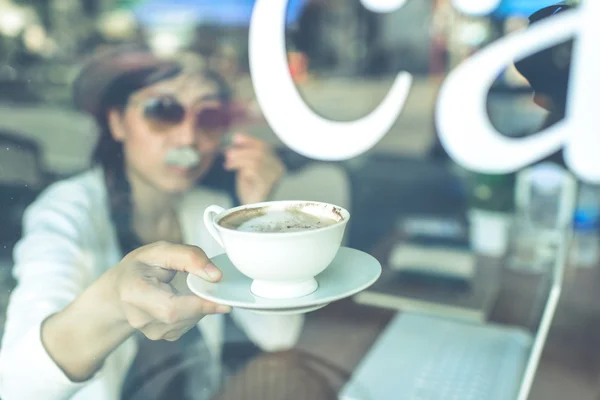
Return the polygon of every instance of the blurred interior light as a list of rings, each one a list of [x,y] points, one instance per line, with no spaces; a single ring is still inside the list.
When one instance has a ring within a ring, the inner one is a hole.
[[[502,0],[452,0],[452,5],[459,11],[465,14],[476,16],[480,16],[487,15],[491,13],[501,4]]]
[[[99,21],[99,29],[104,36],[111,39],[124,39],[132,36],[135,34],[136,24],[135,16],[130,10],[120,9],[104,14]]]
[[[474,21],[472,22],[463,24],[459,31],[459,38],[462,43],[467,44],[471,46],[478,46],[484,43],[488,36],[489,32],[488,27],[483,23]]]
[[[170,56],[176,53],[180,49],[183,44],[179,36],[174,32],[164,31],[156,32],[151,34],[149,39],[150,45],[153,51],[157,54],[163,56]]]
[[[26,22],[26,17],[24,12],[18,8],[14,7],[0,7],[0,31],[3,35],[11,37],[15,37],[19,35],[25,26]]]
[[[369,10],[373,12],[384,13],[391,12],[396,10],[400,8],[405,4],[407,0],[361,0],[362,4]]]
[[[36,24],[28,26],[25,30],[23,38],[24,44],[28,51],[35,53],[41,53],[44,49],[46,43],[47,35],[45,29],[41,25]]]

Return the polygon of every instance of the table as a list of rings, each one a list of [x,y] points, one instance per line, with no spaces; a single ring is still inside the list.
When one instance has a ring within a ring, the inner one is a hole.
[[[562,295],[542,356],[530,395],[530,400],[560,400],[564,399],[591,400],[600,398],[598,378],[600,374],[600,302],[597,297],[600,292],[600,268],[586,269],[567,267]],[[393,311],[357,305],[350,300],[344,300],[307,315],[305,331],[298,347],[326,358],[349,371],[353,370],[375,341],[378,335],[393,315]],[[498,299],[489,321],[524,326],[530,328],[538,322],[532,316],[535,306],[535,294],[541,282],[541,277],[503,268]],[[335,387],[342,387],[338,382],[334,382]]]

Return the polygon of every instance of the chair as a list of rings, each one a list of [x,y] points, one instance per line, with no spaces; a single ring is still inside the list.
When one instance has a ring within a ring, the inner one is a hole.
[[[0,130],[0,184],[5,185],[26,185],[31,188],[39,188],[44,184],[45,174],[41,164],[41,152],[38,144],[34,141],[18,133],[5,130]]]
[[[12,250],[13,246],[21,236],[21,222],[23,213],[28,205],[33,201],[46,184],[46,175],[40,161],[41,157],[39,147],[37,143],[15,132],[0,130],[0,227],[0,256],[7,256]]]

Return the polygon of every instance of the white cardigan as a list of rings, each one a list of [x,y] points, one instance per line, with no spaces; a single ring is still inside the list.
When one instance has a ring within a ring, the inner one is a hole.
[[[18,285],[11,295],[2,345],[0,349],[0,397],[4,400],[43,400],[65,399],[110,400],[119,398],[124,377],[136,353],[136,341],[131,337],[109,356],[103,368],[91,380],[81,383],[71,382],[48,355],[40,340],[40,325],[45,318],[67,306],[89,285],[109,268],[120,261],[121,256],[114,228],[109,215],[106,190],[101,169],[95,169],[52,185],[27,209],[24,218],[24,233],[14,252],[15,263],[14,272]],[[235,321],[258,346],[268,351],[292,347],[299,337],[303,322],[303,316],[265,316],[234,309],[232,315]],[[199,246],[211,257],[224,252],[205,229],[202,220],[203,209],[212,204],[230,207],[229,198],[222,193],[199,188],[189,193],[181,203],[179,215],[185,242]],[[213,315],[203,318],[198,325],[213,357],[219,359],[223,334],[223,315]]]

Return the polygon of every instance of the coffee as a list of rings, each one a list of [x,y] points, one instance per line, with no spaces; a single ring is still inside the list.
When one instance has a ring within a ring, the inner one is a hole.
[[[299,208],[273,209],[266,207],[259,207],[261,208],[246,209],[231,213],[219,221],[219,225],[225,228],[246,232],[276,233],[295,232],[317,229],[333,225],[341,220],[333,215],[318,215],[307,212]]]
[[[225,251],[228,259],[239,272],[251,279],[250,291],[254,296],[273,299],[296,298],[307,295],[315,291],[320,286],[315,278],[331,264],[340,249],[346,227],[350,218],[350,212],[336,205],[312,201],[272,201],[233,208],[228,210],[216,205],[209,206],[204,210],[203,221],[208,232]]]

